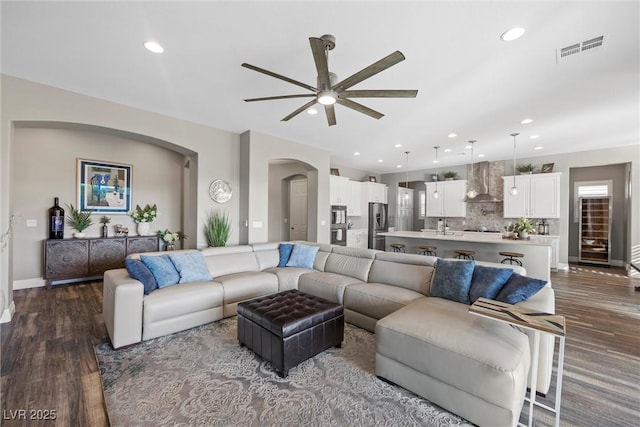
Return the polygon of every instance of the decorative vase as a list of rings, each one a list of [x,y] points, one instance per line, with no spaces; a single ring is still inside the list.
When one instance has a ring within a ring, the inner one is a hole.
[[[167,251],[171,251],[175,250],[175,243],[171,242],[173,243],[166,243],[165,246],[165,250]]]
[[[105,223],[102,227],[102,238],[107,238],[108,236],[108,227]]]
[[[518,233],[519,238],[524,240],[529,238],[529,233],[524,231],[522,231]]]
[[[83,232],[76,232],[75,234],[74,232],[74,237],[77,238],[83,238],[85,237],[85,233]]]
[[[148,222],[141,222],[137,223],[137,231],[139,236],[145,236],[149,235],[150,223]]]

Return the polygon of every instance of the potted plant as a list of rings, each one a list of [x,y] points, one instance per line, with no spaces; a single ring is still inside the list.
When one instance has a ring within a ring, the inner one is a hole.
[[[518,170],[520,174],[530,174],[533,172],[534,168],[535,167],[531,164],[524,164],[518,166],[517,169]]]
[[[78,238],[82,238],[86,235],[83,231],[93,224],[90,211],[81,211],[75,208],[74,204],[67,204],[68,214],[67,219],[67,223],[73,228],[77,230],[77,233],[74,233],[74,237]]]
[[[107,224],[109,224],[111,220],[110,218],[106,216],[102,216],[99,220],[102,225],[102,236],[103,238],[107,238],[108,236],[108,228]]]
[[[534,225],[533,225],[528,218],[520,217],[514,225],[514,232],[517,232],[520,239],[528,239],[530,233],[534,233],[535,229]]]
[[[165,245],[165,250],[170,251],[175,249],[175,244],[178,240],[186,238],[181,231],[176,232],[172,232],[166,228],[164,231],[159,230],[157,233],[160,238],[164,241]]]
[[[450,181],[455,179],[458,177],[457,172],[451,171],[447,171],[443,173],[443,176],[446,181]]]
[[[137,204],[135,210],[130,214],[134,220],[138,225],[138,235],[143,236],[149,235],[149,223],[153,222],[157,215],[157,208],[156,204],[151,205],[147,204],[143,209]]]
[[[204,226],[204,232],[209,247],[218,247],[225,246],[229,238],[231,224],[228,218],[228,214],[223,214],[218,211],[210,213]]]

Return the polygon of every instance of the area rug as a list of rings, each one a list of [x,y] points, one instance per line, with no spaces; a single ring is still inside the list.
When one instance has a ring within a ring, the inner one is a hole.
[[[112,426],[184,425],[227,426],[431,426],[469,425],[466,421],[403,389],[383,381],[375,376],[375,335],[351,325],[345,325],[345,337],[342,348],[331,348],[291,369],[287,378],[280,378],[268,362],[264,362],[246,347],[240,347],[237,340],[236,317],[168,336],[147,341],[132,347],[115,351],[108,342],[95,347],[99,365],[108,415]]]

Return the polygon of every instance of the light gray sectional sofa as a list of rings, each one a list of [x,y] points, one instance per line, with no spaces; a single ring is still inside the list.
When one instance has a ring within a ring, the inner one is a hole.
[[[290,289],[297,289],[344,305],[346,322],[376,333],[376,374],[409,390],[479,425],[516,425],[523,403],[530,365],[530,338],[521,330],[502,323],[469,314],[468,305],[429,295],[437,258],[302,242],[319,247],[312,269],[279,266],[279,243],[273,243],[205,249],[201,251],[213,280],[168,286],[145,295],[142,284],[129,276],[126,269],[111,270],[104,273],[103,310],[107,330],[114,349],[236,315],[239,302]],[[546,394],[550,383],[553,354],[553,339],[542,335],[540,345],[537,390]],[[555,311],[554,292],[549,284],[520,305],[551,313]],[[520,267],[477,262],[481,264],[513,269],[521,274],[526,272]]]

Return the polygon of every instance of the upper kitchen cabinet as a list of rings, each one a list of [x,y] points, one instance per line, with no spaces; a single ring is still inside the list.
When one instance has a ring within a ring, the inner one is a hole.
[[[372,202],[387,203],[387,187],[385,184],[370,182],[362,182],[361,184],[363,189],[362,193],[365,197],[367,203]]]
[[[351,188],[349,179],[345,177],[330,175],[330,205],[348,205],[351,194]]]
[[[436,189],[436,182],[430,182],[426,183],[426,217],[466,217],[466,204],[464,201],[467,189],[467,180],[455,180],[453,181],[441,181],[437,182],[438,198],[434,197],[434,193]]]
[[[530,218],[560,218],[559,208],[560,204],[560,179],[561,173],[546,173],[542,174],[521,175],[515,176],[515,184],[518,190],[518,194],[514,196],[510,194],[510,190],[513,186],[514,176],[507,176],[503,177],[504,191],[504,201],[503,205],[505,218],[517,218],[521,217]]]
[[[347,216],[362,216],[362,183],[355,181],[349,181],[350,192],[350,196],[349,200],[347,204]]]

